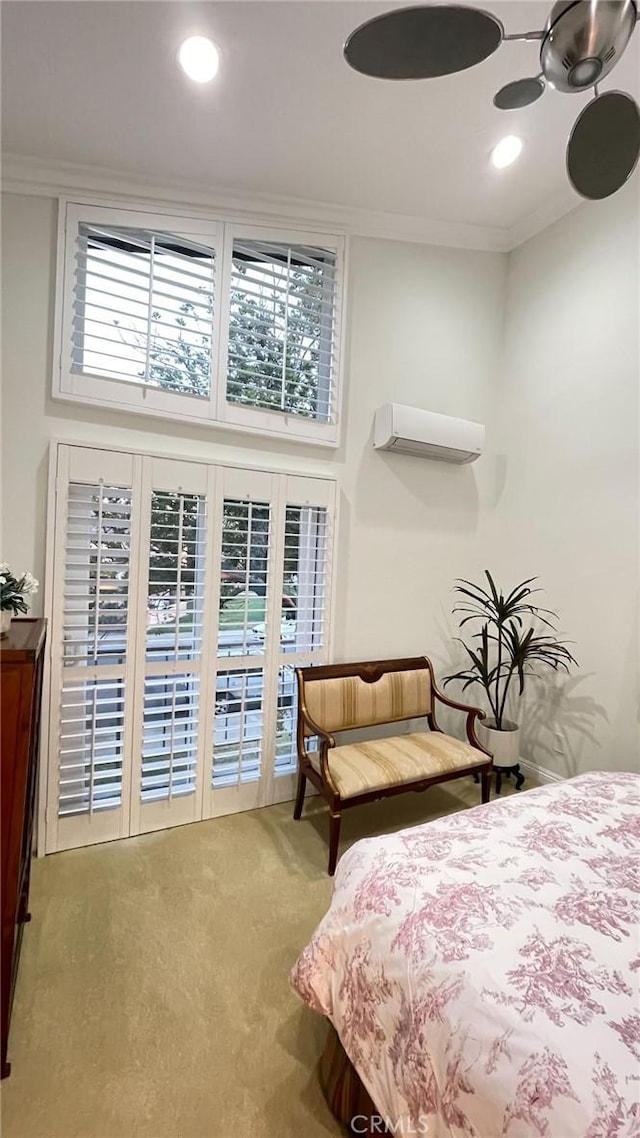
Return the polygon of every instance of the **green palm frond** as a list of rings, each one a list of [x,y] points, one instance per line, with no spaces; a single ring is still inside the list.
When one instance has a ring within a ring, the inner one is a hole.
[[[497,723],[501,724],[511,683],[517,677],[519,695],[523,693],[526,677],[536,673],[537,666],[567,671],[577,662],[569,649],[557,636],[557,615],[551,610],[537,604],[535,598],[542,590],[534,584],[536,577],[527,578],[507,592],[500,589],[489,571],[485,570],[487,587],[462,578],[456,580],[454,591],[461,596],[461,602],[453,607],[453,613],[460,617],[459,628],[477,621],[482,622],[479,630],[471,634],[471,645],[458,637],[469,658],[466,667],[446,677],[444,683],[463,682],[463,691],[472,684],[480,685],[485,692]]]

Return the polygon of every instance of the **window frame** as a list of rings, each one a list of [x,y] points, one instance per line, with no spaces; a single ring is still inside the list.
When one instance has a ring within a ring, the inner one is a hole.
[[[347,244],[345,235],[276,225],[255,225],[255,221],[214,215],[199,216],[114,202],[86,202],[60,197],[59,206],[52,397],[59,400],[233,431],[334,448],[340,445],[344,344]],[[170,392],[140,382],[78,372],[73,369],[74,295],[75,264],[79,226],[84,223],[144,228],[167,232],[209,245],[215,253],[214,313],[211,388],[208,398]],[[335,312],[334,361],[329,421],[318,420],[293,413],[232,402],[227,399],[227,360],[229,340],[231,274],[234,239],[260,240],[320,247],[335,255]]]

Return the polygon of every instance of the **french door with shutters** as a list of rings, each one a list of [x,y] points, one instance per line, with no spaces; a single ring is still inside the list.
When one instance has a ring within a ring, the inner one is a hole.
[[[48,613],[51,624],[51,684],[45,852],[127,836],[293,798],[295,769],[296,665],[325,661],[328,653],[329,581],[335,488],[332,481],[58,444],[57,448],[55,523]]]

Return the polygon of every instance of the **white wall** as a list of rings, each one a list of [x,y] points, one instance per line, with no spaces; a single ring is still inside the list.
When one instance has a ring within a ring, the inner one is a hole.
[[[2,450],[4,512],[1,557],[43,576],[48,442],[52,437],[262,464],[339,476],[341,504],[335,657],[341,659],[429,652],[443,673],[455,656],[450,613],[452,580],[491,567],[505,584],[538,572],[579,658],[580,671],[559,688],[533,684],[524,710],[524,755],[562,774],[595,767],[632,768],[638,763],[637,714],[638,481],[639,237],[635,190],[632,186],[606,203],[583,206],[509,256],[365,239],[352,239],[343,445],[337,454],[71,405],[50,400],[56,203],[46,198],[6,195],[3,201],[3,358]],[[374,408],[390,399],[488,423],[487,454],[471,467],[458,468],[405,456],[374,454],[370,444]]]
[[[449,607],[453,577],[474,570],[478,562],[478,538],[490,501],[495,465],[490,456],[464,469],[403,456],[379,456],[370,449],[373,412],[380,403],[393,399],[464,417],[491,420],[493,394],[500,364],[506,259],[503,254],[461,251],[360,238],[351,241],[346,374],[348,392],[342,446],[335,455],[312,447],[258,440],[224,432],[80,407],[50,400],[56,203],[43,197],[3,196],[4,326],[3,434],[4,518],[1,556],[20,568],[29,567],[43,579],[48,441],[53,437],[157,450],[212,460],[230,459],[338,475],[342,487],[335,658],[431,652],[438,660],[448,655],[442,617]]]
[[[500,555],[491,559],[507,579],[540,574],[549,607],[559,610],[563,632],[572,640],[580,668],[567,682],[532,685],[527,702],[523,754],[545,767],[566,775],[593,768],[638,769],[640,757],[638,722],[639,449],[640,327],[640,218],[636,178],[625,190],[603,203],[583,205],[510,255],[507,288],[505,357],[499,401],[498,448],[505,453],[505,484],[489,525]]]

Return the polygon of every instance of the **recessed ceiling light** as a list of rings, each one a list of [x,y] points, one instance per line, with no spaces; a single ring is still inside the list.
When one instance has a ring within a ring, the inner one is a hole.
[[[507,167],[515,161],[521,153],[523,146],[522,139],[516,136],[510,135],[502,139],[496,146],[491,153],[491,162],[495,168],[500,169]]]
[[[219,64],[219,52],[213,42],[204,36],[194,36],[186,39],[179,48],[178,60],[185,73],[194,81],[200,83],[208,82],[214,78],[218,70]]]

